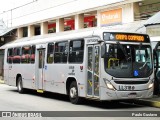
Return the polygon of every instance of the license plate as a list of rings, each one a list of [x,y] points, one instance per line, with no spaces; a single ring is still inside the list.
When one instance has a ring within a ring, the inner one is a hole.
[[[119,90],[124,91],[131,91],[135,90],[135,86],[125,85],[120,85],[119,88]]]

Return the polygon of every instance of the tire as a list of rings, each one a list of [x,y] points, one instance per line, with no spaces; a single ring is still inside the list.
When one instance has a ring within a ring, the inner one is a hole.
[[[76,81],[74,81],[70,84],[69,93],[69,97],[72,104],[77,104],[81,103],[82,100],[83,99],[78,96],[78,90]]]
[[[17,89],[19,93],[24,93],[24,90],[22,81],[22,77],[18,77]]]

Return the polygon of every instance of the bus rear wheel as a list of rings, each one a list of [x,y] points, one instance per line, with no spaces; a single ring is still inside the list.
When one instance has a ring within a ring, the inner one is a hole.
[[[22,80],[22,77],[18,77],[17,89],[19,93],[23,93],[24,91]]]
[[[81,102],[82,100],[80,99],[83,99],[78,96],[78,90],[76,81],[73,81],[70,85],[69,92],[69,96],[71,103],[76,104],[82,103]]]

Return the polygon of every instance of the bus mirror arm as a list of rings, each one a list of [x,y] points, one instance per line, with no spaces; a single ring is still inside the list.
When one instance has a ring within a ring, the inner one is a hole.
[[[100,43],[105,41],[104,40],[98,39],[99,44]]]
[[[154,66],[155,68],[155,75],[157,73],[158,69],[158,63],[159,65],[158,61],[158,57],[156,53],[156,49],[153,49],[153,55],[156,61],[156,65]]]
[[[103,44],[101,47],[101,58],[104,58],[105,57],[106,47],[104,43]]]

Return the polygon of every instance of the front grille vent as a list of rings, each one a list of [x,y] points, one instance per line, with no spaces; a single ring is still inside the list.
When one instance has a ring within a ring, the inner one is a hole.
[[[148,83],[148,79],[147,81],[130,81],[132,80],[128,81],[124,81],[118,80],[119,81],[114,81],[115,83],[120,84],[144,84]]]

